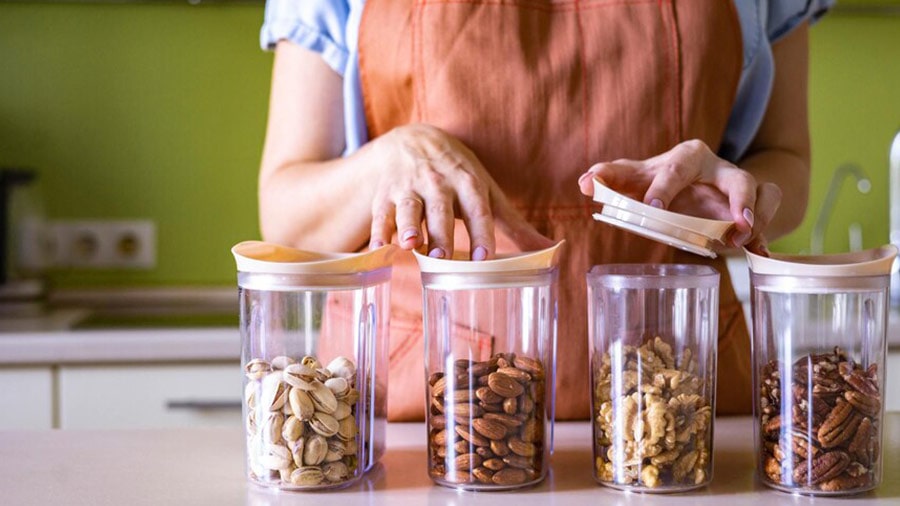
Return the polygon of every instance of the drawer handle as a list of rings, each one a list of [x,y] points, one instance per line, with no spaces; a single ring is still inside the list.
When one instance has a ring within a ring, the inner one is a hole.
[[[238,400],[198,400],[189,399],[185,400],[166,400],[166,409],[171,410],[215,411],[224,410],[241,410],[243,404]]]

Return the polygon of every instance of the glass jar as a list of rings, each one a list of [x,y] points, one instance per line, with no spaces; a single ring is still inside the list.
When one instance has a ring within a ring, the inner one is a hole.
[[[588,333],[591,363],[594,477],[598,483],[615,488],[647,492],[676,492],[702,487],[711,481],[718,330],[719,273],[709,266],[665,264],[615,264],[596,266],[587,274],[588,298]]]
[[[383,454],[386,423],[387,376],[389,332],[389,286],[393,245],[363,254],[329,255],[301,251],[259,242],[244,242],[232,248],[238,267],[243,378],[243,409],[248,479],[259,485],[288,490],[315,490],[342,487],[357,481]]]
[[[881,441],[890,266],[896,254],[896,247],[889,246],[853,254],[794,257],[775,255],[769,258],[747,253],[751,274],[753,322],[754,428],[759,476],[764,484],[783,491],[817,495],[841,495],[863,492],[877,487],[881,480]]]
[[[438,485],[470,490],[504,490],[533,485],[545,478],[548,468],[554,410],[555,344],[557,321],[557,247],[518,257],[476,262],[433,259],[418,255],[424,289],[424,320],[427,386],[428,473]]]

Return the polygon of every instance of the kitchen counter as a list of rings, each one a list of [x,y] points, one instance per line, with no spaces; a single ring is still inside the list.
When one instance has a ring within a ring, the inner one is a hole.
[[[248,484],[243,473],[243,439],[240,429],[129,430],[115,431],[0,431],[0,503],[11,506],[59,504],[71,505],[248,505],[253,506],[317,504],[418,505],[495,504],[501,501],[515,501],[517,506],[554,504],[567,505],[719,505],[727,501],[730,506],[766,504],[770,506],[807,504],[847,506],[848,499],[796,496],[768,489],[755,481],[751,418],[723,418],[716,421],[714,479],[709,487],[688,493],[669,495],[626,493],[596,485],[591,474],[591,431],[588,422],[558,424],[551,473],[544,482],[532,488],[514,492],[461,492],[433,485],[425,471],[425,433],[424,424],[388,424],[387,451],[380,464],[359,483],[343,490],[324,493],[278,493]],[[900,412],[886,416],[883,483],[877,491],[854,497],[852,505],[900,504]]]

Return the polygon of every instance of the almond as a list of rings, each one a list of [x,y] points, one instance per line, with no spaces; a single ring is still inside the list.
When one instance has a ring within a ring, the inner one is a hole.
[[[488,385],[492,391],[501,396],[507,398],[512,397],[516,397],[524,392],[524,387],[517,380],[510,376],[501,372],[496,372],[488,375]]]
[[[491,440],[499,440],[504,438],[507,433],[507,426],[498,421],[482,418],[477,418],[472,421],[473,427],[477,432]]]

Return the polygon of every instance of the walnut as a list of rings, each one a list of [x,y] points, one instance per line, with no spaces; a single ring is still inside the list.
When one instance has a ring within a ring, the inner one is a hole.
[[[686,443],[694,436],[699,434],[704,435],[709,425],[712,414],[709,406],[705,405],[704,399],[698,395],[694,394],[682,394],[669,400],[669,407],[675,416],[676,430],[676,441],[682,443]]]
[[[599,480],[624,485],[639,483],[648,487],[663,487],[681,484],[699,485],[708,480],[710,461],[709,449],[711,408],[703,396],[705,382],[694,374],[696,367],[693,350],[685,347],[677,358],[671,345],[657,335],[637,348],[625,346],[611,349],[611,354],[602,354],[595,369],[594,401],[596,472]]]
[[[650,488],[654,488],[659,486],[660,482],[659,477],[659,470],[656,466],[652,465],[647,465],[642,468],[640,473],[641,483],[645,486]]]

